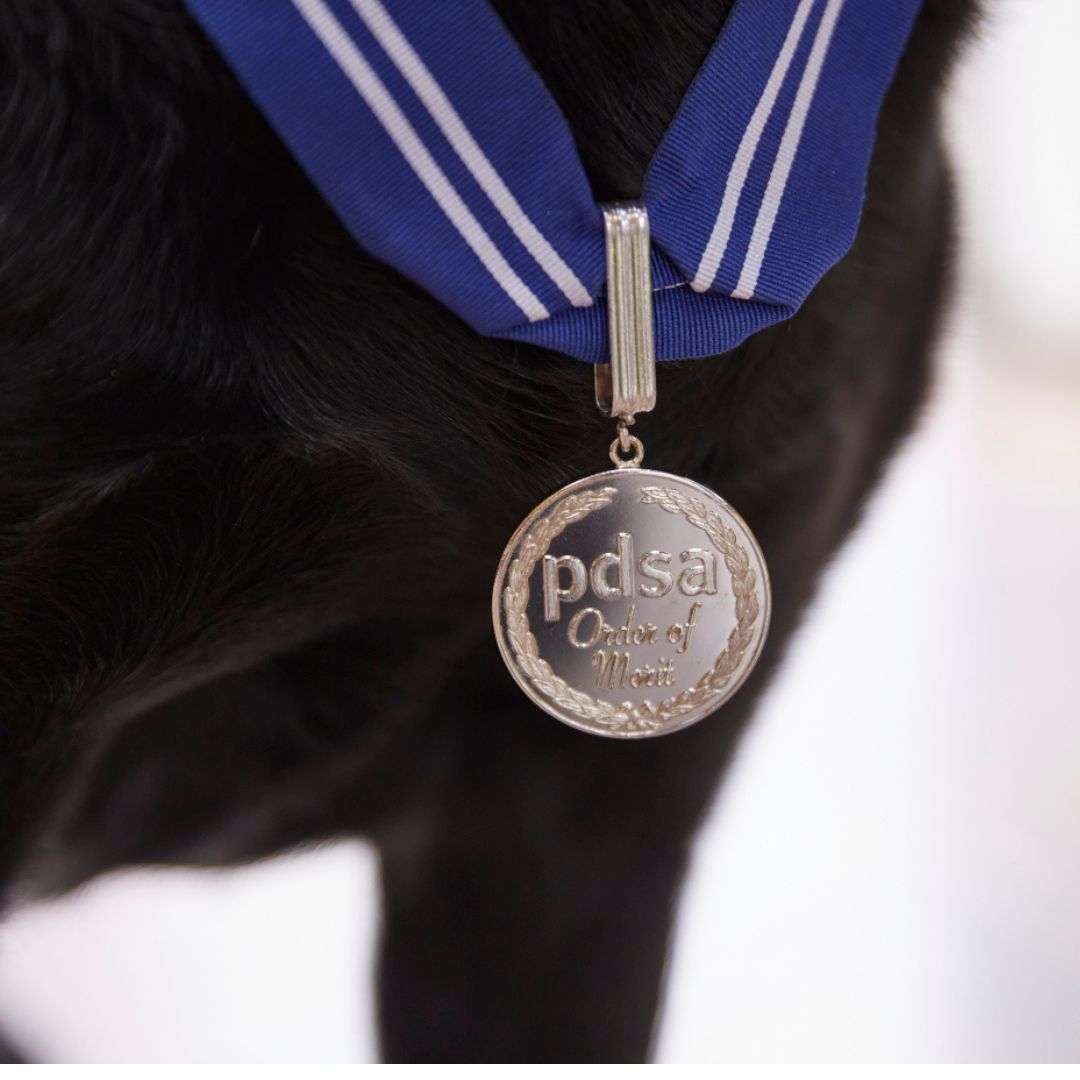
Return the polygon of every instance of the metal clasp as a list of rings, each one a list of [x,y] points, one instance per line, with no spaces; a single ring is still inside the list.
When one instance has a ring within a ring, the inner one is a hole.
[[[656,403],[655,362],[650,264],[650,240],[648,214],[643,205],[625,202],[603,206],[607,276],[607,298],[610,347],[610,363],[595,365],[595,390],[597,405],[603,413],[631,424],[636,413],[651,411]]]

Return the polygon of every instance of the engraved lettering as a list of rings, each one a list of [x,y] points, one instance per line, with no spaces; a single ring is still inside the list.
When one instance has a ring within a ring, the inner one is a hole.
[[[543,563],[544,618],[549,622],[558,621],[561,616],[561,604],[579,601],[590,584],[596,597],[604,601],[634,597],[635,591],[642,597],[653,599],[667,596],[676,584],[680,592],[688,596],[717,594],[717,556],[712,551],[701,548],[690,548],[680,553],[679,560],[683,565],[677,576],[668,568],[673,562],[672,553],[658,549],[645,552],[635,564],[633,535],[620,531],[617,535],[616,550],[602,553],[594,559],[587,572],[584,561],[573,555],[556,556],[544,555]],[[626,634],[607,644],[624,645],[636,643],[629,628]],[[634,610],[632,606],[627,622],[634,622]],[[646,580],[638,581],[637,572]]]
[[[632,687],[661,687],[674,685],[674,663],[666,658],[661,658],[656,668],[646,665],[635,669],[629,676],[629,682]]]
[[[630,533],[620,532],[617,538],[616,552],[604,552],[593,561],[591,569],[591,580],[594,593],[599,599],[606,600],[632,596],[634,587],[633,550],[633,538]],[[608,569],[613,566],[618,566],[618,584],[613,586],[608,580]]]
[[[610,690],[621,689],[629,685],[634,688],[647,687],[669,687],[674,685],[674,676],[675,670],[673,661],[662,657],[658,662],[656,667],[648,664],[630,670],[630,653],[600,649],[593,653],[592,663],[597,669],[596,688]]]
[[[601,612],[597,609],[589,607],[580,610],[574,614],[567,627],[567,634],[569,642],[573,647],[585,649],[593,647],[597,642],[604,631],[610,629],[603,620]],[[591,635],[583,640],[577,634],[583,620],[587,617],[592,617],[595,621]]]
[[[543,561],[544,616],[546,621],[555,622],[560,618],[560,602],[573,602],[579,600],[584,595],[587,584],[586,570],[583,561],[573,556],[556,557],[545,554]],[[570,584],[565,589],[559,586],[559,571],[564,568],[570,572]]]
[[[635,605],[631,604],[628,611],[624,624],[617,629],[605,625],[605,643],[609,646],[626,646],[632,643],[632,625],[635,615]]]
[[[630,658],[627,652],[609,652],[602,649],[594,652],[592,663],[598,669],[596,686],[600,689],[612,689],[625,687],[627,679],[627,670]]]
[[[704,593],[712,596],[717,593],[717,574],[716,557],[713,552],[700,548],[691,548],[680,553],[680,562],[692,564],[680,572],[678,579],[679,590],[689,597]]]
[[[582,609],[573,615],[567,627],[567,637],[570,644],[577,648],[592,648],[602,639],[606,647],[657,644],[659,628],[650,622],[635,625],[636,607],[632,604],[622,626],[615,627],[604,621],[600,610],[591,607]],[[582,630],[582,624],[590,617],[594,623]]]
[[[638,568],[642,575],[652,580],[640,585],[638,591],[642,596],[656,598],[662,597],[670,593],[673,583],[673,575],[668,571],[660,569],[660,565],[670,565],[672,558],[670,553],[660,550],[652,550],[642,555],[638,562]]]
[[[691,606],[688,618],[685,623],[675,623],[668,628],[666,635],[668,641],[672,644],[678,646],[676,650],[677,654],[682,654],[687,651],[695,624],[698,610],[703,606],[701,602],[695,601]]]

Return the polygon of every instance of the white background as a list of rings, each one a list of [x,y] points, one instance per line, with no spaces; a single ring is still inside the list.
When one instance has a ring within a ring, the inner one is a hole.
[[[672,1062],[1077,1061],[1080,1055],[1080,725],[1075,691],[1080,593],[1080,148],[1073,114],[1080,99],[1080,4],[1073,0],[995,0],[992,19],[956,84],[951,128],[964,192],[964,286],[942,354],[942,380],[919,433],[898,458],[857,534],[833,567],[701,836],[682,908],[658,1046],[659,1059]],[[370,978],[377,919],[374,861],[360,844],[343,845],[225,873],[134,871],[116,874],[61,902],[23,911],[0,929],[0,1024],[40,1061],[362,1061],[375,1059]]]

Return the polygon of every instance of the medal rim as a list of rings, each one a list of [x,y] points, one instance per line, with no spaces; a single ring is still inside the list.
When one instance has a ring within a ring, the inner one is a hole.
[[[767,563],[757,538],[744,519],[723,497],[700,482],[662,470],[634,467],[604,470],[575,480],[553,492],[524,517],[506,545],[499,561],[492,594],[492,618],[499,652],[513,680],[537,707],[566,725],[591,735],[621,740],[629,740],[660,737],[690,727],[717,711],[735,695],[756,666],[768,635],[771,616],[771,584]],[[754,553],[761,572],[762,594],[761,631],[742,670],[725,689],[724,696],[712,704],[699,707],[702,711],[692,710],[671,725],[652,731],[609,731],[599,730],[544,698],[518,669],[518,663],[505,638],[502,614],[502,595],[509,566],[525,533],[548,508],[580,488],[611,478],[625,479],[627,475],[663,478],[694,489],[716,502],[735,520]]]

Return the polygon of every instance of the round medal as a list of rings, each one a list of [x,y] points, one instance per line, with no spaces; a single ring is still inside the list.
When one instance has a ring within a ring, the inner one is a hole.
[[[746,524],[718,495],[699,484],[671,474],[632,467],[606,471],[567,485],[535,509],[515,532],[502,557],[493,592],[493,618],[500,651],[513,677],[535,704],[571,726],[592,733],[623,738],[656,736],[684,728],[708,715],[733,695],[756,663],[767,631],[770,603],[769,582],[761,550]]]

